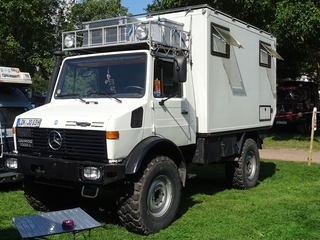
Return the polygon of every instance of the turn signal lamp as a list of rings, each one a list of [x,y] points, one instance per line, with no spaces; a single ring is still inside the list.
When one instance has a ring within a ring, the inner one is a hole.
[[[119,137],[119,132],[117,131],[107,131],[106,134],[106,139],[118,139]]]

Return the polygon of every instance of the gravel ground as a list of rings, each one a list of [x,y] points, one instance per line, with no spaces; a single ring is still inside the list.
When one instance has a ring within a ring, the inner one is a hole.
[[[261,149],[259,150],[260,156],[260,158],[265,159],[272,159],[290,161],[304,162],[308,163],[309,155],[310,157],[310,152],[309,150],[305,150],[285,149]],[[318,152],[312,151],[311,156],[311,163],[320,163],[320,152]]]

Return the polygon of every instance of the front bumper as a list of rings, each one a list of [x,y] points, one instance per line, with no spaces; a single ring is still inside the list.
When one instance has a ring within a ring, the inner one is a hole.
[[[5,183],[17,182],[22,180],[23,179],[23,175],[19,173],[11,172],[6,172],[0,171],[0,184]]]
[[[10,171],[14,171],[21,174],[57,180],[63,181],[67,181],[77,183],[95,185],[102,186],[108,184],[121,180],[125,178],[125,164],[112,164],[100,162],[86,161],[82,161],[66,160],[57,158],[43,157],[39,157],[21,154],[7,153],[3,154],[3,159],[4,163],[8,158],[13,158],[17,159],[17,170],[7,169]],[[83,169],[86,167],[98,167],[101,171],[101,175],[100,179],[96,180],[89,180],[84,177]]]
[[[276,116],[275,120],[274,121],[275,124],[278,125],[286,125],[298,123],[303,123],[309,120],[305,117],[296,118],[292,117],[289,118],[285,116]]]

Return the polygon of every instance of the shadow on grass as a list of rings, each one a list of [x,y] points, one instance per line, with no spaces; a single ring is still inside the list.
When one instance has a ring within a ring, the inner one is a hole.
[[[17,240],[21,239],[21,235],[19,233],[17,229],[12,227],[13,228],[0,229],[0,232],[1,240]]]
[[[182,194],[181,203],[178,216],[177,217],[179,218],[195,205],[201,203],[201,202],[193,200],[193,196],[197,194],[213,195],[231,188],[227,183],[225,175],[224,164],[220,164],[218,165],[212,165],[200,167],[192,166],[188,171],[197,175],[198,176],[192,179],[188,179],[186,186],[183,190]],[[260,167],[259,184],[268,178],[272,177],[275,173],[276,169],[276,165],[274,163],[266,162],[261,162]]]
[[[187,179],[186,187],[182,189],[182,193],[180,205],[177,217],[178,219],[182,216],[191,208],[195,205],[201,203],[193,199],[193,196],[197,194],[213,195],[231,188],[227,184],[225,176],[224,164],[218,164],[216,165],[209,165],[201,167],[194,165],[190,165],[188,168],[188,173],[197,175],[195,178]],[[83,198],[80,207],[95,219],[102,224],[102,227],[106,227],[107,224],[121,225],[116,212],[117,207],[116,204],[117,195],[116,191],[112,191],[102,190],[97,199],[87,199]],[[274,175],[276,170],[276,164],[262,161],[261,163],[259,181],[260,183]]]
[[[19,190],[22,190],[22,181],[18,181],[20,182],[3,183],[0,183],[0,192],[7,192]]]

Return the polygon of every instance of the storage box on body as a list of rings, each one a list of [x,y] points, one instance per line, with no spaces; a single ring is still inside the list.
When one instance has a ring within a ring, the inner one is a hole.
[[[127,42],[129,39],[129,31],[132,27],[132,23],[138,21],[135,17],[129,17],[125,16],[125,17],[114,18],[110,19],[104,19],[96,21],[83,22],[83,29],[89,29],[83,32],[83,46],[92,45],[99,45],[110,44],[120,42]]]
[[[164,18],[157,21],[150,21],[147,25],[149,29],[150,35],[151,40],[162,44],[167,46],[178,47],[182,46],[183,48],[185,39],[186,41],[186,36],[183,32],[183,28],[184,24],[166,19],[165,20]]]

